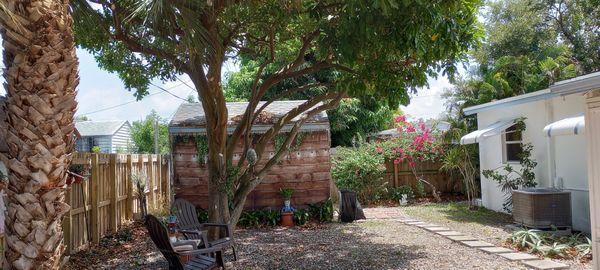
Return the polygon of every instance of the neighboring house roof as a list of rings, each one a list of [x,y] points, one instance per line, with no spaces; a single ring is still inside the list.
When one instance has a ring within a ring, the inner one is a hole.
[[[169,125],[172,132],[194,132],[194,130],[183,131],[181,128],[196,128],[198,132],[204,132],[204,128],[206,124],[205,114],[201,103],[185,103],[180,105],[173,117]],[[276,101],[270,104],[265,109],[258,118],[254,126],[267,126],[273,124],[277,119],[307,101],[305,100],[294,100],[292,101]],[[240,120],[246,109],[248,102],[229,102],[226,104],[229,116],[228,125],[233,126],[236,122]],[[328,120],[326,112],[322,112],[307,121],[307,123],[326,123],[328,129]],[[306,112],[291,120],[296,121],[306,113]],[[260,108],[265,102],[261,101],[256,108]]]
[[[129,125],[128,121],[119,120],[114,121],[86,121],[76,122],[75,126],[79,133],[82,137],[91,136],[108,136],[113,135],[125,124]]]
[[[4,106],[6,99],[5,97],[1,96],[0,97],[0,123],[2,123],[5,121],[6,117]],[[3,137],[1,140],[0,138],[0,152],[6,152],[8,151],[8,147]],[[2,132],[4,131],[0,131],[0,135],[2,135]],[[4,125],[0,125],[1,128]]]
[[[600,88],[600,71],[586,75],[580,76],[567,80],[560,81],[555,83],[546,89],[521,95],[503,99],[490,102],[466,108],[463,111],[465,115],[470,115],[496,108],[499,108],[521,104],[535,101],[544,100],[556,97],[585,92]]]
[[[425,126],[429,129],[434,132],[445,132],[449,130],[451,125],[447,122],[438,120],[428,119],[430,120],[425,121]],[[400,135],[396,127],[392,129],[390,129],[379,132],[373,135],[373,136],[378,138],[389,137],[397,137]],[[419,131],[419,129],[416,130]]]

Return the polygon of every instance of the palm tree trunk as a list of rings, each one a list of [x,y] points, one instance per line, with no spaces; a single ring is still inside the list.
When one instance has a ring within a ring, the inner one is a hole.
[[[77,73],[78,63],[75,51],[72,29],[72,18],[68,11],[68,0],[0,0],[0,5],[4,6],[8,12],[12,13],[14,19],[7,19],[6,12],[0,16],[2,31],[7,99],[6,107],[7,121],[3,124],[6,131],[6,141],[9,147],[8,157],[10,174],[9,179],[6,224],[6,258],[12,269],[58,269],[64,249],[61,221],[63,216],[71,208],[64,201],[64,194],[67,170],[70,164],[74,140],[73,134],[74,126],[73,116],[76,109],[75,90],[79,80]]]

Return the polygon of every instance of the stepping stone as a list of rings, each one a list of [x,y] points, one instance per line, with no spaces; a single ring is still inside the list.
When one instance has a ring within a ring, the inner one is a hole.
[[[477,239],[471,236],[467,235],[458,235],[456,236],[447,236],[448,239],[455,241],[473,241],[477,240]]]
[[[434,233],[444,236],[463,236],[463,234],[459,232],[455,231],[437,231]],[[474,238],[473,240],[475,240]]]
[[[539,257],[530,254],[518,252],[515,252],[511,253],[506,253],[498,254],[498,255],[507,259],[511,261],[515,261],[532,260],[539,260]]]
[[[493,244],[481,241],[461,241],[461,243],[467,246],[476,248],[483,247],[491,247],[495,246]]]
[[[401,219],[397,219],[397,221],[405,223],[412,222],[419,222],[418,220],[412,219],[405,219],[399,218]]]
[[[524,264],[535,269],[543,270],[556,269],[568,269],[569,265],[561,263],[545,259],[547,260],[536,260],[524,261],[523,264]]]
[[[425,223],[421,224],[418,224],[415,226],[423,228],[428,227],[439,227],[439,225],[430,223]]]
[[[450,229],[445,227],[440,227],[437,226],[433,227],[424,227],[424,229],[425,229],[432,232],[446,231],[450,231]]]
[[[420,225],[427,224],[427,223],[419,221],[414,221],[416,222],[406,222],[406,224],[411,225]]]
[[[514,250],[502,247],[483,247],[479,249],[487,253],[493,254],[508,253],[514,252]]]

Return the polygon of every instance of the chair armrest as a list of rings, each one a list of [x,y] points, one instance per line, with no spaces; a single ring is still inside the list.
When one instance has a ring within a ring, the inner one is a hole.
[[[201,239],[204,247],[208,247],[208,240],[206,231],[192,230],[179,230],[179,232],[181,232],[186,239]],[[190,237],[191,235],[195,235],[197,237]]]

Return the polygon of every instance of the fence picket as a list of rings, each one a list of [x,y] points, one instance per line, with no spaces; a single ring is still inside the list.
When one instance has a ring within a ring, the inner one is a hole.
[[[148,181],[148,206],[157,207],[159,202],[169,203],[170,174],[163,172],[163,166],[169,167],[169,158],[155,155],[132,155],[76,153],[73,158],[73,164],[89,167],[91,178],[81,183],[74,182],[66,190],[65,199],[71,206],[62,223],[68,252],[73,253],[88,247],[90,242],[99,243],[101,237],[108,233],[116,232],[124,221],[142,217],[140,216],[133,213],[141,213],[135,196],[131,173],[146,172]]]

